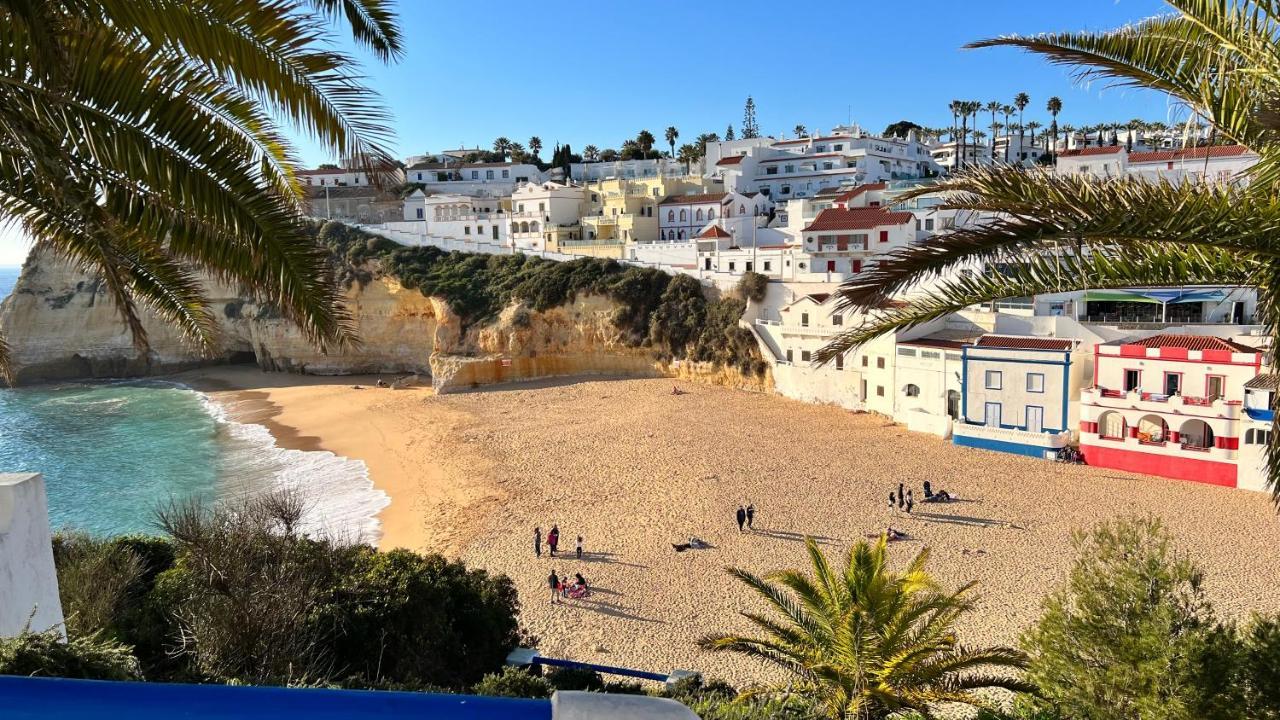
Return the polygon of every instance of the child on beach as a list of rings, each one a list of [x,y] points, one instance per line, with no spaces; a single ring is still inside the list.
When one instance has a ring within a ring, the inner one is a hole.
[[[582,536],[577,536],[576,541],[576,556],[578,560],[581,560],[583,555],[583,540]]]

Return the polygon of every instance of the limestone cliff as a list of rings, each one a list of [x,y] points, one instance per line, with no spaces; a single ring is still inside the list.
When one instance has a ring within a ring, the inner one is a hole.
[[[321,355],[292,324],[234,289],[211,281],[205,283],[222,333],[220,347],[212,357],[202,357],[169,326],[151,317],[144,320],[152,351],[145,357],[134,348],[131,338],[99,280],[58,259],[35,253],[26,263],[12,294],[0,304],[0,330],[7,338],[13,351],[19,384],[54,379],[137,376],[163,373],[211,364],[252,360],[265,369],[320,374],[427,372],[437,332],[437,309],[444,304],[399,286],[392,278],[381,278],[348,292],[347,301],[356,319],[363,346],[355,351]]]
[[[145,322],[152,347],[148,357],[141,357],[99,281],[58,260],[33,255],[26,265],[12,295],[0,305],[0,329],[13,347],[19,384],[57,379],[140,376],[228,362],[256,362],[262,369],[328,375],[380,373],[428,373],[437,391],[444,392],[515,380],[587,374],[673,377],[758,390],[770,389],[770,377],[745,376],[735,370],[709,364],[659,361],[651,348],[635,345],[613,320],[619,309],[613,300],[599,295],[580,295],[571,302],[538,313],[514,302],[490,323],[465,326],[444,300],[402,287],[394,278],[374,272],[370,281],[349,288],[346,301],[356,320],[361,348],[328,356],[317,352],[291,324],[232,288],[212,282],[205,283],[222,331],[220,349],[211,357],[200,357],[167,325],[151,318]]]

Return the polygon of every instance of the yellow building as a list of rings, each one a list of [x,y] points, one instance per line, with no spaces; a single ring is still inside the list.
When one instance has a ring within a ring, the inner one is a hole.
[[[717,180],[698,177],[669,177],[655,176],[629,179],[617,178],[588,183],[587,188],[590,194],[589,213],[582,218],[583,240],[614,241],[609,244],[617,246],[637,243],[656,242],[659,238],[657,206],[664,197],[695,192],[711,192],[723,187]],[[621,256],[620,249],[616,256]]]

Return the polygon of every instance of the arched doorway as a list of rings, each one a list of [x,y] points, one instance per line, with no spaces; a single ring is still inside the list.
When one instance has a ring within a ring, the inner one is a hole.
[[[1111,439],[1123,439],[1126,435],[1127,428],[1124,417],[1121,413],[1114,411],[1106,411],[1098,418],[1098,432],[1101,437]]]
[[[1137,426],[1137,431],[1139,442],[1158,443],[1162,443],[1166,441],[1168,437],[1168,427],[1164,419],[1157,415],[1149,414],[1140,419]]]
[[[1212,430],[1205,421],[1197,419],[1189,419],[1184,422],[1179,430],[1179,438],[1183,447],[1189,449],[1208,449],[1214,446],[1214,438]]]
[[[959,392],[955,390],[948,390],[947,395],[947,415],[953,419],[959,419],[960,415],[960,404],[961,396]]]

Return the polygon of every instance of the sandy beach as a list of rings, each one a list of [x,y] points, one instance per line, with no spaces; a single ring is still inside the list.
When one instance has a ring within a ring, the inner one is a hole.
[[[437,397],[428,389],[373,389],[371,378],[315,378],[236,368],[189,373],[181,379],[205,390],[242,421],[265,423],[284,447],[325,450],[366,461],[375,484],[393,498],[383,515],[382,546],[442,552],[515,579],[523,602],[522,621],[548,654],[659,671],[693,669],[740,684],[767,678],[764,668],[744,659],[701,653],[693,642],[707,632],[749,630],[737,612],[762,605],[723,570],[731,565],[759,572],[805,565],[802,537],[813,535],[833,554],[890,524],[916,538],[893,546],[893,555],[904,559],[926,545],[932,549],[931,570],[949,586],[977,580],[981,606],[961,627],[966,643],[1011,643],[1038,616],[1041,597],[1064,578],[1072,559],[1071,532],[1110,517],[1138,514],[1161,517],[1184,550],[1207,569],[1206,589],[1221,612],[1232,617],[1280,610],[1280,520],[1265,495],[961,448],[892,424],[881,417],[720,388],[682,385],[687,394],[671,395],[671,380],[574,380],[518,385]],[[917,508],[910,517],[888,510],[887,495],[902,481],[919,493],[923,480],[961,495],[967,502]],[[545,577],[554,568],[559,574],[583,573],[596,589],[593,599],[551,606]],[[572,555],[573,539],[584,536],[585,559],[533,557],[532,528],[560,526],[562,552]],[[756,531],[739,534],[733,515],[740,503],[757,507]],[[675,554],[670,545],[696,535],[714,548]]]

